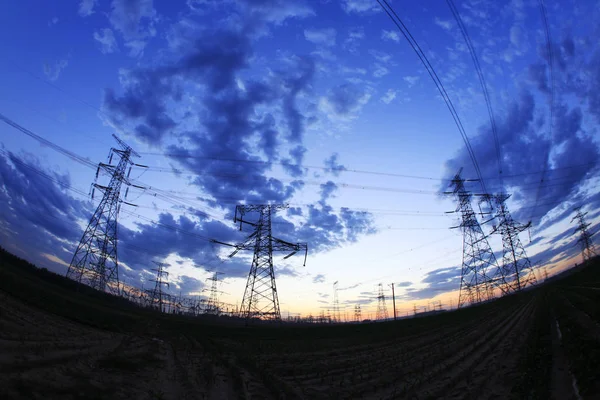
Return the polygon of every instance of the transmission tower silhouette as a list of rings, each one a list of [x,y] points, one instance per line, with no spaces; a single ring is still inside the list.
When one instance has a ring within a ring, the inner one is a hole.
[[[503,280],[496,258],[480,225],[471,204],[472,194],[466,190],[464,184],[465,180],[460,176],[462,168],[452,180],[450,185],[454,190],[445,194],[454,194],[459,202],[455,212],[461,212],[461,223],[457,226],[451,228],[462,228],[463,234],[463,250],[460,287],[458,307],[487,300],[493,298],[493,281],[488,274],[488,267],[496,268],[495,280]]]
[[[354,308],[354,321],[356,322],[360,322],[361,320],[361,308],[360,304],[356,304]]]
[[[333,299],[333,314],[332,318],[334,323],[338,323],[341,322],[340,314],[340,310],[338,294],[338,281],[335,281],[333,285],[333,290],[334,294]]]
[[[281,316],[273,263],[273,252],[279,251],[284,252],[291,252],[283,258],[288,258],[300,251],[305,250],[304,266],[306,262],[308,247],[306,243],[291,243],[272,236],[272,213],[288,208],[288,204],[280,205],[270,204],[266,205],[237,205],[235,211],[234,222],[240,222],[240,231],[244,223],[255,228],[253,233],[248,236],[244,242],[237,244],[231,244],[213,240],[211,241],[236,248],[228,257],[233,257],[239,250],[250,250],[254,252],[253,259],[241,305],[241,315],[248,320],[255,318],[268,320],[281,321]],[[254,223],[243,218],[249,213],[258,214],[257,219]]]
[[[571,221],[571,222],[575,221],[579,224],[574,233],[580,233],[580,237],[577,242],[581,245],[582,259],[584,263],[597,255],[593,242],[591,238],[594,234],[589,232],[588,229],[592,223],[586,223],[585,218],[587,212],[583,213],[581,210],[581,207],[574,208],[577,212],[575,216]]]
[[[378,295],[377,297],[378,301],[378,305],[376,315],[376,320],[384,319],[384,320],[388,318],[388,316],[384,292],[383,285],[384,284],[380,283],[378,285]]]
[[[103,192],[103,196],[80,240],[67,271],[67,277],[101,291],[106,291],[117,294],[119,293],[119,277],[117,251],[117,219],[121,204],[134,205],[119,198],[122,184],[139,188],[144,188],[133,184],[128,180],[133,165],[144,167],[131,161],[132,156],[140,156],[133,149],[115,135],[113,134],[121,149],[111,148],[108,163],[99,163],[91,193],[92,199],[96,190]],[[101,170],[105,172],[111,177],[107,186],[98,184],[97,181]],[[112,164],[113,158],[118,158],[118,163]],[[126,199],[129,186],[125,194]],[[125,173],[129,166],[129,172]]]
[[[158,267],[151,270],[156,272],[156,279],[152,281],[156,283],[154,289],[147,289],[146,292],[148,295],[148,302],[150,307],[158,309],[160,312],[164,312],[163,306],[164,302],[164,299],[168,299],[169,295],[163,292],[163,286],[170,287],[169,283],[164,280],[166,277],[168,280],[168,272],[164,271],[164,268],[169,266],[169,264],[153,261]]]
[[[531,221],[527,224],[518,224],[512,217],[508,209],[506,202],[510,195],[504,194],[494,195],[494,201],[496,205],[496,216],[498,221],[497,225],[493,227],[492,232],[500,234],[502,238],[503,248],[503,257],[501,273],[502,281],[500,286],[505,294],[519,291],[529,285],[534,285],[537,281],[533,268],[522,243],[519,237],[519,233],[523,232],[531,226]]]
[[[212,314],[217,315],[220,313],[221,307],[219,300],[219,295],[220,291],[218,290],[219,276],[225,273],[216,271],[212,273],[214,274],[207,280],[211,281],[210,295],[208,300],[206,304],[206,314]],[[207,272],[212,272],[211,270]]]

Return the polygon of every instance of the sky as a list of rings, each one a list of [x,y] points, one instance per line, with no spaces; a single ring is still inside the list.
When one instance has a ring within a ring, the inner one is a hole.
[[[450,178],[461,168],[466,179],[478,177],[464,140],[433,80],[407,41],[376,0],[189,0],[185,1],[99,0],[52,2],[27,0],[5,3],[0,18],[0,53],[0,115],[0,245],[40,266],[65,275],[75,248],[100,198],[89,196],[96,169],[79,163],[6,123],[11,121],[94,164],[106,161],[116,134],[141,155],[133,161],[150,167],[132,169],[132,182],[146,189],[131,188],[119,216],[120,280],[135,287],[151,286],[153,261],[168,263],[171,293],[205,297],[211,270],[223,271],[221,300],[233,306],[240,303],[251,263],[248,251],[227,258],[230,249],[209,241],[242,242],[251,232],[233,224],[235,204],[290,204],[274,216],[273,235],[290,242],[307,242],[310,253],[305,267],[301,256],[274,255],[275,271],[282,315],[317,315],[332,308],[333,283],[337,281],[342,312],[350,315],[359,303],[364,317],[374,316],[379,282],[389,297],[394,282],[399,316],[440,300],[446,308],[457,305],[462,259],[462,234],[457,228],[456,199],[446,194]],[[594,232],[600,223],[598,172],[600,105],[600,49],[598,45],[600,9],[599,1],[456,0],[454,4],[472,44],[487,88],[488,104],[468,46],[446,1],[405,2],[396,0],[390,3],[433,67],[459,117],[488,192],[512,194],[507,203],[515,220],[533,225],[520,235],[532,263],[552,275],[581,261],[572,220],[575,206],[582,206]],[[498,235],[490,235],[490,244],[501,261],[503,246]],[[468,189],[480,194],[480,182],[468,181]],[[108,176],[101,173],[97,182],[107,184]],[[492,222],[482,225],[489,234]]]

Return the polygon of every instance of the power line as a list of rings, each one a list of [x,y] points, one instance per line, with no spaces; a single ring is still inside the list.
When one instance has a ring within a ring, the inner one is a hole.
[[[97,165],[86,158],[64,148],[46,139],[22,126],[4,115],[0,114],[0,120],[44,145],[91,169],[96,169]],[[346,188],[383,191],[396,191],[412,193],[437,194],[437,191],[413,190],[390,187],[383,187],[355,184],[351,184],[343,183],[336,183],[339,187]],[[514,178],[541,173],[582,167],[597,164],[597,162],[584,163],[555,168],[509,175],[503,176],[503,179]],[[434,181],[439,181],[442,179],[431,177],[397,174],[373,171],[357,170],[352,170],[348,169],[347,172],[355,172],[368,174],[415,178]],[[233,162],[246,162],[251,163],[256,162],[251,160],[229,159],[189,156],[189,157],[210,159]],[[144,166],[149,170],[155,172],[163,172],[178,173],[172,169],[168,169],[155,166]],[[253,176],[246,174],[210,174],[213,176],[237,178],[245,178]],[[165,193],[166,191],[152,187],[151,185],[143,184],[146,190]],[[303,181],[304,183],[312,185],[320,185],[326,183],[317,181]],[[327,169],[322,167],[308,166],[300,164],[292,164],[297,167]],[[186,173],[192,176],[203,176],[203,174],[193,173]],[[154,154],[158,155],[162,153],[144,153],[142,152],[138,154]],[[271,164],[274,162],[260,161],[262,163]],[[495,179],[499,179],[492,177],[487,177],[486,180]],[[170,193],[186,193],[182,192],[167,191]],[[133,178],[132,181],[139,181]],[[192,195],[197,196],[197,192]],[[278,179],[286,179],[284,178],[275,178]]]
[[[426,69],[429,75],[434,82],[440,94],[444,100],[461,135],[465,144],[466,148],[474,167],[484,193],[488,193],[477,161],[464,127],[456,110],[443,84],[423,51],[408,29],[391,6],[386,0],[376,0],[384,10],[388,16],[400,31],[413,49]]]
[[[539,0],[539,6],[544,26],[546,42],[546,47],[548,55],[548,63],[550,74],[551,87],[550,90],[550,103],[549,136],[552,141],[552,134],[554,117],[555,99],[555,88],[554,59],[553,53],[550,33],[545,5],[543,0]],[[550,157],[550,150],[548,150],[543,167],[542,174],[541,174],[539,187],[536,194],[535,203],[536,205],[539,200],[540,194],[546,171],[546,167]],[[535,209],[535,207],[532,211],[532,215]]]
[[[492,130],[496,152],[499,174],[500,180],[502,176],[502,160],[496,124],[488,90],[480,63],[469,35],[458,11],[453,1],[454,0],[447,0],[447,3],[455,19],[469,50],[473,62],[480,81],[486,104]]]

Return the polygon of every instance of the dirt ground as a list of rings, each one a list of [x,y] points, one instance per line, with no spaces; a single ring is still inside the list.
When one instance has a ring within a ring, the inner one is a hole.
[[[276,330],[267,338],[256,337],[241,328],[232,328],[224,335],[163,332],[156,327],[136,332],[115,332],[85,325],[29,305],[0,290],[0,399],[266,399],[270,398],[341,399],[476,399],[539,398],[546,389],[550,399],[596,398],[580,394],[572,372],[573,368],[554,314],[543,320],[537,313],[548,307],[547,299],[537,295],[524,296],[520,300],[482,308],[475,317],[426,319],[411,324],[379,325],[387,331],[381,334],[374,328],[365,332],[342,327],[307,330],[308,334],[287,334],[279,338]],[[593,335],[597,335],[597,326],[590,315],[577,309],[572,320],[593,328]],[[534,379],[541,381],[542,389],[535,387]],[[565,301],[565,307],[575,307]],[[546,346],[540,345],[546,337]]]

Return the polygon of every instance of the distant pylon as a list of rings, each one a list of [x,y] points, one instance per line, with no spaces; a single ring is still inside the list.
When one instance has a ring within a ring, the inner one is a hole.
[[[170,287],[168,282],[163,279],[168,278],[168,272],[164,271],[165,267],[169,266],[169,264],[153,261],[158,267],[151,270],[156,271],[156,279],[152,281],[155,282],[155,287],[151,290],[149,289],[145,291],[148,295],[148,299],[149,305],[153,308],[157,308],[160,312],[164,312],[163,306],[164,300],[170,296],[163,292],[163,286]]]
[[[223,275],[225,273],[221,272],[215,271],[212,276],[207,279],[211,281],[210,295],[207,302],[206,309],[206,314],[212,314],[219,315],[221,308],[219,301],[219,292],[218,287],[219,279],[218,281],[219,275]]]
[[[354,321],[356,322],[360,322],[361,320],[361,308],[360,304],[356,304],[354,308]]]
[[[384,320],[388,318],[388,316],[384,292],[383,285],[381,282],[379,285],[378,283],[378,295],[377,297],[378,301],[378,305],[376,315],[376,320],[384,319]]]
[[[90,286],[98,290],[119,293],[119,277],[117,251],[117,219],[121,203],[132,205],[120,199],[121,187],[124,182],[127,186],[142,187],[130,184],[129,177],[132,165],[142,166],[131,162],[131,155],[140,156],[134,150],[115,135],[113,135],[122,149],[111,148],[108,163],[99,163],[95,176],[96,182],[101,169],[111,176],[107,187],[94,182],[91,194],[92,200],[96,189],[103,192],[103,196],[90,221],[77,247],[67,272],[67,277]],[[116,165],[111,164],[115,155],[120,159]],[[127,166],[129,170],[126,175]]]
[[[579,224],[573,233],[580,233],[580,237],[577,242],[581,244],[582,258],[583,262],[585,262],[598,255],[597,254],[593,242],[591,238],[594,234],[589,232],[588,229],[591,223],[586,223],[585,218],[588,212],[582,213],[581,207],[574,208],[577,212],[576,216],[570,221],[572,222],[576,220]]]
[[[275,282],[275,277],[273,261],[273,252],[278,251],[291,252],[284,259],[288,258],[300,251],[305,250],[304,266],[307,258],[307,243],[291,243],[272,236],[271,221],[271,214],[279,210],[286,209],[289,205],[272,205],[240,205],[236,206],[234,222],[240,222],[240,231],[244,223],[254,227],[254,232],[243,242],[239,244],[231,244],[213,240],[213,242],[234,247],[236,249],[228,256],[231,257],[241,250],[254,250],[254,255],[242,301],[241,310],[241,315],[248,320],[254,318],[281,321],[281,316],[277,290]],[[247,213],[259,213],[256,222],[251,222],[243,219]]]
[[[499,269],[496,258],[480,225],[471,204],[471,193],[467,192],[464,185],[465,180],[460,175],[462,170],[455,175],[451,182],[454,191],[445,193],[455,195],[458,201],[458,205],[455,211],[461,213],[461,223],[456,228],[462,228],[463,234],[463,252],[461,274],[461,278],[458,307],[487,300],[493,297],[493,281],[487,271],[490,267],[496,270],[496,279],[503,279],[499,274]]]
[[[498,233],[501,235],[503,244],[503,259],[501,273],[503,280],[501,284],[504,293],[516,292],[521,290],[527,286],[535,284],[537,281],[533,268],[520,239],[518,235],[527,229],[531,226],[531,221],[527,224],[518,224],[512,217],[505,202],[510,196],[504,193],[494,196],[497,211],[496,216],[498,220],[498,225],[493,228],[492,233]]]
[[[340,310],[338,294],[338,281],[335,281],[333,285],[333,290],[334,294],[333,299],[333,314],[332,318],[334,323],[338,323],[341,322],[340,314]]]

